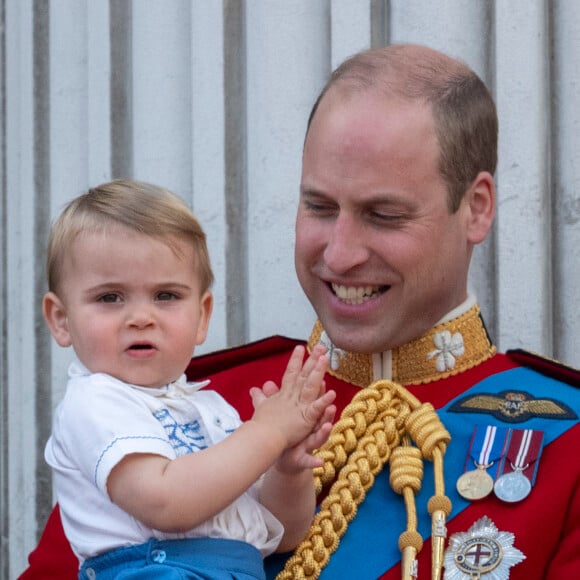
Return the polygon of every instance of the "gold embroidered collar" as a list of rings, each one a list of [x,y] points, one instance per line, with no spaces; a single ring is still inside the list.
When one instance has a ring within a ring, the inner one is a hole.
[[[366,387],[375,380],[385,378],[403,385],[424,384],[458,374],[478,365],[495,354],[496,350],[490,339],[482,319],[479,306],[476,304],[463,314],[447,322],[435,326],[423,336],[392,350],[392,377],[375,377],[373,371],[373,355],[343,351],[332,345],[320,322],[316,322],[308,342],[310,351],[318,342],[323,344],[328,348],[330,359],[330,368],[329,373],[341,379],[361,387]]]

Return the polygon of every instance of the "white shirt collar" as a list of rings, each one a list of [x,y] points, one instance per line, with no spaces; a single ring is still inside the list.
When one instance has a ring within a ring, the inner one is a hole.
[[[123,382],[115,377],[106,373],[92,373],[77,357],[69,366],[68,374],[70,378],[87,377],[93,374],[101,374],[110,378],[111,381],[130,387],[157,397],[164,396],[171,396],[176,393],[181,392],[181,393],[194,392],[208,385],[210,380],[199,381],[195,382],[188,382],[185,374],[183,374],[175,381],[158,388],[146,387]]]

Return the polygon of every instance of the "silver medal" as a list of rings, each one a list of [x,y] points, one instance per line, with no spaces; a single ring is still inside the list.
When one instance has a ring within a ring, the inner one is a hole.
[[[494,491],[496,496],[501,500],[510,503],[518,502],[526,498],[530,492],[532,488],[531,482],[519,469],[510,473],[502,475],[494,484]]]

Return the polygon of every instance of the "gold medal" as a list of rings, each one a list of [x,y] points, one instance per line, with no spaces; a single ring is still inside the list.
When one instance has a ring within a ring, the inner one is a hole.
[[[491,493],[494,488],[494,482],[491,476],[487,473],[486,468],[491,465],[484,466],[476,464],[477,469],[468,471],[461,475],[457,481],[456,486],[458,493],[465,499],[472,501],[476,501],[485,498]]]
[[[502,458],[506,448],[508,429],[504,427],[476,425],[474,429],[463,474],[457,480],[456,487],[459,494],[468,501],[477,501],[486,497],[493,491],[498,459]],[[468,470],[467,463],[470,459],[477,469]],[[489,468],[493,473],[487,473]]]

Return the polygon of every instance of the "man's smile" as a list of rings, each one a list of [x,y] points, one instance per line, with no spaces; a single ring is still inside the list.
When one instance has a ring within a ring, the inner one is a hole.
[[[334,293],[340,300],[348,304],[361,304],[382,294],[388,290],[391,286],[345,286],[332,283],[331,286]]]

